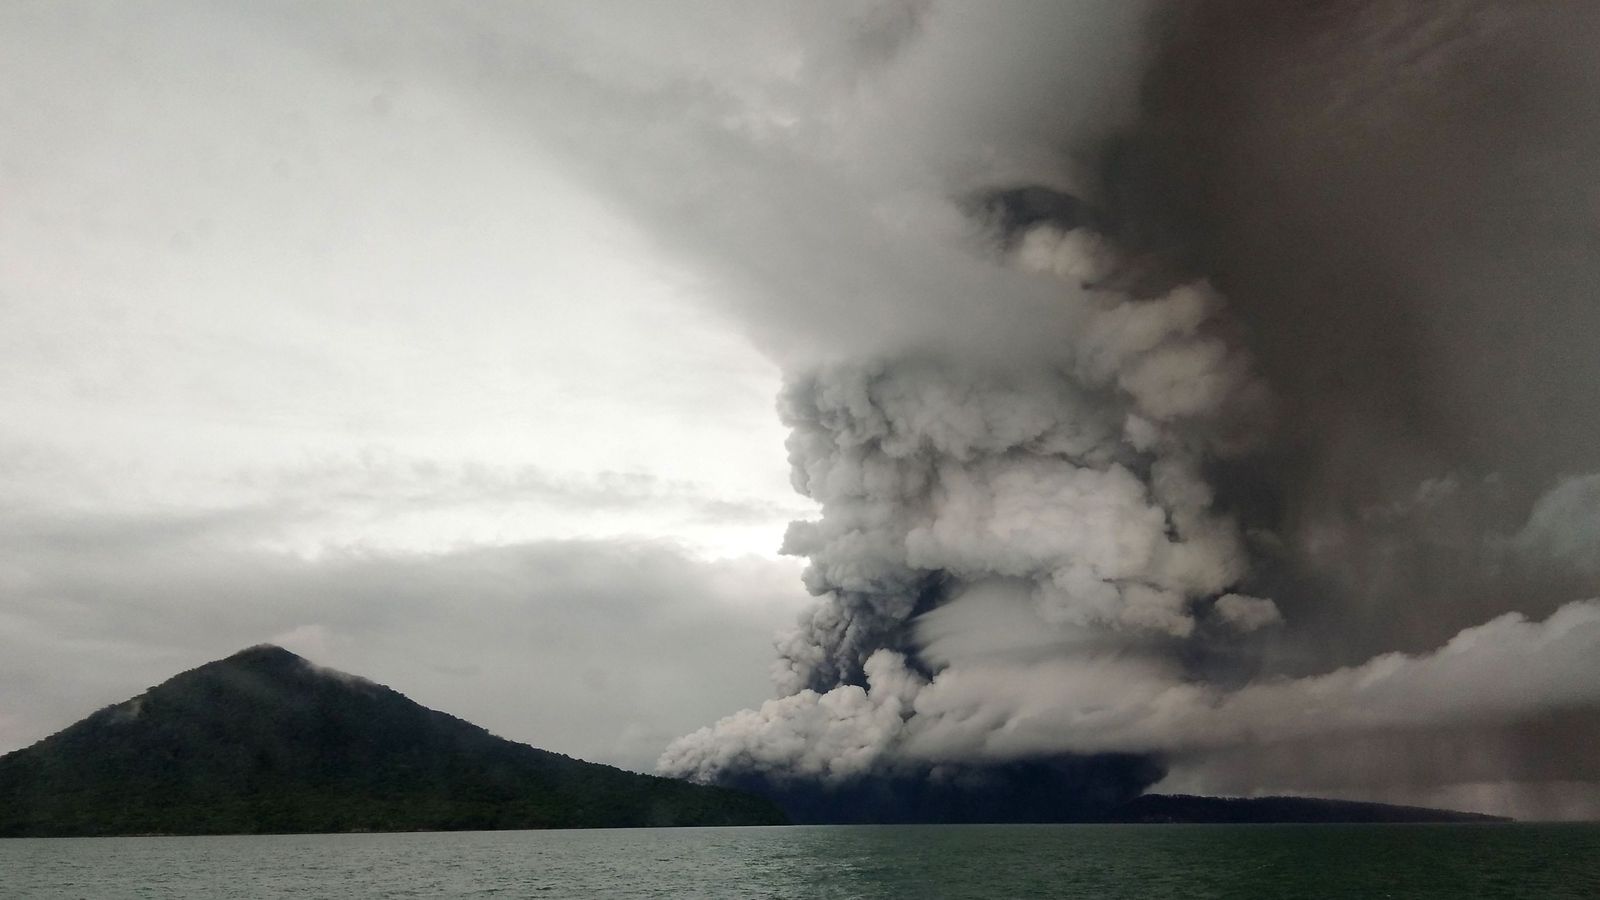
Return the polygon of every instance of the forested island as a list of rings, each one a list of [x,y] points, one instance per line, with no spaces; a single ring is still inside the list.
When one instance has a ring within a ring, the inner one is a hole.
[[[624,771],[505,740],[459,718],[423,707],[384,685],[319,667],[282,648],[263,644],[179,675],[125,702],[106,708],[43,741],[0,758],[0,836],[55,836],[447,830],[778,824],[788,821],[775,804],[753,794]]]

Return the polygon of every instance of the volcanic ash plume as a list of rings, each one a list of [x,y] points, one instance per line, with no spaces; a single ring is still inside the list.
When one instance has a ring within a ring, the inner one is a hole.
[[[675,741],[660,758],[661,771],[707,781],[824,784],[853,800],[870,785],[973,786],[1022,799],[1033,776],[1091,786],[1062,802],[1104,802],[1159,780],[1196,790],[1315,790],[1425,802],[1437,786],[1584,782],[1600,815],[1600,778],[1573,738],[1529,749],[1519,735],[1600,734],[1600,614],[1597,554],[1596,362],[1600,85],[1592,63],[1600,6],[1468,0],[1445,5],[1379,0],[1041,4],[1000,9],[885,1],[863,18],[857,6],[755,7],[740,54],[686,53],[706,28],[665,20],[628,55],[562,72],[539,97],[548,120],[573,122],[557,143],[674,251],[704,263],[708,289],[786,372],[781,401],[795,488],[821,505],[820,519],[794,524],[783,549],[807,559],[812,605],[779,643],[775,699]],[[698,21],[735,29],[740,19],[711,4]]]
[[[1107,240],[1087,229],[1036,223],[1013,243],[1011,263],[1062,281],[1061,304],[1078,338],[1054,359],[1012,362],[921,358],[831,366],[790,379],[781,399],[795,488],[822,504],[822,519],[792,525],[783,550],[810,559],[804,582],[818,600],[794,633],[783,637],[774,677],[786,696],[681,739],[662,756],[661,770],[710,781],[744,770],[833,778],[862,774],[893,760],[916,725],[916,701],[932,674],[930,654],[912,626],[940,607],[953,608],[994,594],[1032,620],[1030,637],[995,632],[996,650],[1007,653],[1070,644],[1129,649],[1269,626],[1279,619],[1272,601],[1235,592],[1249,568],[1244,540],[1234,519],[1218,511],[1202,470],[1209,459],[1240,453],[1268,429],[1268,392],[1253,373],[1249,356],[1230,336],[1224,300],[1201,280],[1146,298],[1102,287],[1123,266]]]

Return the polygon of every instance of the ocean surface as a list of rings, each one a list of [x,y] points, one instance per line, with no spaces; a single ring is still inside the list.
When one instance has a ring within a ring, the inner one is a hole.
[[[0,840],[0,898],[338,898],[988,898],[1325,898],[1600,898],[1600,825],[1294,825],[848,826],[385,834]]]

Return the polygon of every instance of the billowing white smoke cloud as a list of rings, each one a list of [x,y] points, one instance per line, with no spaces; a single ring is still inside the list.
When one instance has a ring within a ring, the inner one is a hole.
[[[1219,336],[1224,303],[1202,285],[1187,285],[1151,300],[1064,285],[1062,302],[1080,321],[1082,341],[1063,348],[1059,362],[971,367],[927,360],[835,366],[791,380],[782,401],[796,488],[822,503],[822,519],[792,525],[785,550],[811,559],[805,581],[818,600],[794,632],[781,638],[776,680],[783,696],[674,741],[658,762],[665,773],[713,781],[741,773],[840,780],[907,762],[996,761],[1061,753],[1200,751],[1378,730],[1495,721],[1600,704],[1600,602],[1571,603],[1540,624],[1511,613],[1462,632],[1439,650],[1419,656],[1392,654],[1323,675],[1227,688],[1194,680],[1160,644],[1193,637],[1199,627],[1243,633],[1282,624],[1273,601],[1233,591],[1249,571],[1246,544],[1232,518],[1215,511],[1203,461],[1236,451],[1238,438],[1218,438],[1249,421],[1265,425],[1269,404],[1243,350]],[[1584,565],[1590,548],[1573,522],[1593,513],[1593,479],[1574,479],[1544,498],[1516,543]],[[1115,265],[1104,240],[1065,240],[1047,235],[1060,254],[1095,248],[1095,266]],[[1039,267],[1038,240],[1028,240],[1020,257],[1044,271],[1076,277],[1086,269],[1070,258]],[[1200,381],[1131,376],[1172,367]],[[934,673],[926,678],[907,666],[912,656]]]
[[[1309,678],[1259,682],[1233,691],[1187,679],[1169,660],[1150,655],[1100,652],[1065,641],[1051,648],[1038,632],[1048,625],[1012,608],[969,610],[963,618],[963,651],[927,683],[907,672],[901,655],[881,649],[868,660],[868,687],[845,686],[823,693],[807,690],[737,714],[676,741],[661,758],[660,767],[710,781],[738,772],[841,780],[900,762],[999,761],[1060,753],[1225,751],[1232,747],[1270,745],[1327,736],[1513,721],[1542,713],[1594,708],[1600,698],[1600,601],[1567,604],[1542,623],[1512,613],[1462,632],[1443,647],[1424,655],[1387,654],[1360,665]],[[973,634],[973,616],[1030,624],[1032,634],[1010,634],[998,642]]]
[[[1514,547],[1537,564],[1560,564],[1589,575],[1600,575],[1600,473],[1563,480],[1535,503],[1527,523],[1511,542]]]
[[[807,689],[764,703],[758,710],[743,710],[672,744],[657,765],[663,771],[693,773],[699,780],[714,781],[751,772],[777,773],[791,777],[838,781],[874,772],[899,748],[913,702],[927,682],[907,668],[902,654],[879,649],[863,663],[867,686],[845,685],[822,693]]]
[[[1270,600],[1238,594],[1228,594],[1219,598],[1215,605],[1215,612],[1220,617],[1242,631],[1250,631],[1282,622],[1282,618],[1276,606]]]
[[[1028,661],[976,656],[953,662],[916,698],[903,752],[940,758],[992,755],[1002,758],[1063,751],[1155,750],[1178,751],[1293,740],[1330,734],[1515,719],[1536,712],[1593,706],[1600,696],[1600,601],[1567,604],[1542,623],[1512,613],[1460,633],[1443,647],[1424,655],[1387,654],[1361,665],[1306,678],[1259,682],[1232,691],[1185,679],[1168,663],[1147,657],[1086,654]]]
[[[1041,275],[1061,277],[1061,313],[1076,320],[1075,339],[1051,359],[979,363],[924,359],[828,367],[790,380],[780,407],[793,432],[789,444],[796,488],[822,505],[822,519],[792,525],[784,551],[810,558],[805,584],[819,599],[795,632],[782,638],[775,680],[788,696],[676,742],[661,759],[662,771],[712,780],[739,766],[806,775],[845,776],[899,752],[902,727],[918,718],[910,701],[920,683],[905,676],[904,639],[914,616],[953,595],[981,596],[989,584],[1025,590],[1041,630],[1093,634],[1122,643],[1190,637],[1202,619],[1243,632],[1278,620],[1272,601],[1227,592],[1247,574],[1247,553],[1235,521],[1213,509],[1213,492],[1200,473],[1205,458],[1235,448],[1221,437],[1247,423],[1261,432],[1267,412],[1266,391],[1252,375],[1247,353],[1225,337],[1223,301],[1202,283],[1186,284],[1153,299],[1098,288],[1095,281],[1121,266],[1109,244],[1096,235],[1041,226],[1026,235],[1014,260]],[[817,759],[836,746],[849,746],[848,764],[825,764]]]
[[[710,780],[764,772],[837,780],[919,760],[1121,749],[1172,752],[1376,723],[1466,721],[1592,703],[1592,606],[1571,606],[1540,624],[1494,617],[1593,595],[1586,589],[1537,606],[1514,595],[1456,601],[1457,580],[1431,578],[1427,602],[1405,606],[1408,558],[1348,533],[1404,486],[1454,471],[1446,455],[1378,472],[1301,453],[1261,477],[1264,498],[1235,491],[1234,476],[1286,432],[1298,441],[1388,446],[1386,428],[1340,431],[1350,413],[1393,395],[1396,418],[1376,423],[1405,432],[1455,419],[1491,434],[1540,414],[1537,404],[1477,404],[1480,388],[1497,388],[1521,344],[1504,344],[1499,323],[1478,351],[1486,375],[1449,394],[1437,422],[1409,417],[1417,394],[1440,385],[1366,360],[1417,356],[1393,295],[1453,267],[1444,308],[1504,322],[1496,304],[1462,309],[1466,246],[1424,252],[1436,224],[1486,219],[1485,201],[1458,181],[1497,168],[1542,172],[1548,159],[1473,152],[1479,116],[1442,117],[1456,143],[1436,155],[1429,119],[1413,123],[1397,163],[1366,179],[1364,167],[1406,122],[1395,109],[1440,115],[1473,105],[1395,104],[1476,66],[1473,30],[1428,28],[1415,3],[1348,4],[1419,23],[1421,36],[1464,35],[1458,45],[1475,66],[1411,65],[1438,60],[1404,41],[1334,41],[1325,73],[1318,28],[1338,28],[1344,17],[1307,14],[1295,3],[1162,3],[1107,0],[1054,4],[917,3],[916,0],[644,5],[623,18],[597,4],[460,4],[447,15],[417,8],[411,46],[457,85],[506,87],[499,99],[546,151],[637,221],[664,252],[696,263],[690,284],[718,304],[787,372],[781,407],[796,487],[822,507],[818,521],[795,524],[786,551],[805,556],[815,604],[780,641],[778,698],[679,740],[661,758],[662,771]],[[1139,237],[1096,213],[1174,204],[1167,194],[1096,196],[1102,151],[1141,119],[1135,105],[1152,6],[1221,14],[1244,32],[1260,10],[1278,27],[1253,39],[1257,55],[1283,62],[1260,46],[1306,30],[1283,84],[1228,55],[1219,84],[1245,83],[1267,101],[1233,108],[1206,78],[1211,57],[1200,53],[1168,74],[1195,88],[1173,107],[1222,134],[1208,150],[1250,164],[1219,172],[1198,163],[1196,196],[1220,183],[1252,226],[1222,242],[1231,302],[1194,274],[1152,259],[1173,236]],[[1576,478],[1542,502],[1522,532],[1503,538],[1489,565],[1594,570],[1594,489]],[[1395,512],[1383,538],[1419,516],[1450,540],[1423,544],[1459,582],[1479,580],[1477,520],[1420,495],[1416,515]],[[1060,213],[993,221],[977,199],[1021,187],[1077,197],[1082,220]],[[368,21],[318,30],[341,59],[391,51]],[[1230,157],[1231,111],[1295,126],[1302,106],[1329,127],[1260,128],[1247,153]],[[1526,220],[1592,220],[1566,184]],[[1535,294],[1510,276],[1528,268],[1518,253],[1471,253],[1508,261],[1481,291]],[[1520,104],[1541,112],[1510,143],[1560,129],[1561,104]],[[1569,438],[1539,473],[1594,471]],[[1303,495],[1283,480],[1317,480],[1338,503],[1292,508]],[[1211,678],[1195,658],[1259,658],[1264,675],[1242,666]],[[1346,279],[1376,252],[1402,279]],[[1374,45],[1383,64],[1429,70],[1422,81],[1366,70]],[[1502,181],[1487,203],[1510,206],[1524,183]],[[1347,135],[1349,98],[1377,98]],[[1586,159],[1587,135],[1574,131],[1560,152]],[[1261,561],[1296,558],[1302,567],[1273,578]],[[1332,212],[1343,227],[1328,242],[1314,226]],[[1403,646],[1413,654],[1337,668]],[[1300,328],[1302,319],[1330,315],[1333,329]],[[1384,211],[1419,230],[1382,229]]]
[[[1064,753],[1130,752],[1193,753],[1335,733],[1498,720],[1600,704],[1600,604],[1575,602],[1538,624],[1510,614],[1463,632],[1434,653],[1388,655],[1322,675],[1224,686],[1183,669],[1178,644],[1226,644],[1288,624],[1273,599],[1247,593],[1250,545],[1206,478],[1212,464],[1241,458],[1271,438],[1275,405],[1221,296],[1202,279],[1143,289],[1142,262],[1125,257],[1114,240],[1086,225],[1046,220],[1009,237],[1001,263],[1029,280],[979,279],[991,291],[966,298],[972,309],[1033,322],[1054,345],[1022,344],[1009,356],[983,338],[964,344],[960,331],[976,320],[958,315],[952,339],[920,352],[865,353],[852,341],[844,360],[791,368],[779,410],[793,431],[788,445],[795,488],[821,505],[821,519],[792,525],[784,550],[810,559],[804,580],[817,602],[779,643],[774,675],[781,697],[674,741],[658,762],[662,772],[711,782],[745,774],[841,781],[906,763],[997,761]],[[1578,559],[1565,524],[1524,540]],[[1566,520],[1582,485],[1550,500],[1543,521]],[[938,314],[912,301],[901,312],[912,319]],[[971,243],[945,249],[977,259],[985,252]],[[1037,306],[1039,286],[1047,286],[1052,304]]]
[[[1222,305],[1204,285],[1185,285],[1163,298],[1143,300],[1111,292],[1063,290],[1062,306],[1080,320],[1082,340],[1052,361],[975,367],[918,360],[868,366],[838,366],[790,381],[781,409],[794,430],[789,445],[796,489],[822,503],[823,518],[793,525],[784,550],[811,558],[806,585],[823,599],[797,633],[784,641],[779,687],[821,686],[852,677],[866,656],[902,631],[932,576],[949,576],[967,585],[998,577],[1030,580],[1039,606],[1052,621],[1154,630],[1181,637],[1194,631],[1194,602],[1221,593],[1245,574],[1244,546],[1233,520],[1211,512],[1212,494],[1198,472],[1213,427],[1251,404],[1259,414],[1265,391],[1250,377],[1246,355],[1206,328]],[[1080,244],[1061,241],[1048,261],[1059,272]]]

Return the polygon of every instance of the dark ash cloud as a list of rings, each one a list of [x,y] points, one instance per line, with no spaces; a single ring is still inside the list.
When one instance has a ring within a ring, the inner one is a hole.
[[[397,73],[476,107],[630,218],[685,269],[675,274],[785,369],[781,407],[794,486],[821,509],[787,533],[813,601],[779,640],[775,696],[680,736],[659,759],[662,771],[708,780],[769,784],[801,798],[941,797],[938,778],[967,785],[1068,760],[1081,797],[1163,783],[1229,792],[1322,790],[1365,799],[1466,798],[1473,805],[1568,816],[1552,785],[1595,785],[1588,761],[1544,749],[1563,735],[1587,735],[1600,700],[1600,577],[1594,554],[1600,423],[1590,408],[1600,373],[1596,210],[1600,79],[1591,63],[1600,13],[1575,3],[1260,0],[1004,6],[905,3],[729,4],[707,0],[620,16],[591,4],[403,5],[383,21],[344,6],[251,11],[252,27],[378,84]],[[594,546],[562,545],[573,570],[539,546],[438,555],[426,566],[330,557],[315,570],[389,623],[439,606],[450,576],[530,621],[503,588],[530,576],[583,586],[603,571],[641,572],[715,596],[727,585]],[[434,504],[498,494],[627,505],[666,486],[381,473],[343,488]],[[141,600],[119,624],[185,622],[154,595],[186,567],[220,590],[209,563],[187,556],[144,585],[130,560],[124,581]],[[61,567],[40,582],[82,604],[116,578]],[[670,657],[733,638],[659,623]],[[271,585],[299,584],[262,557],[230,559]],[[601,692],[618,674],[603,668],[574,682]]]
[[[1049,340],[1007,339],[945,311],[943,291],[900,273],[896,254],[939,229],[875,230],[851,264],[876,266],[881,296],[909,322],[942,326],[939,337],[893,335],[872,348],[843,340],[822,366],[792,363],[784,405],[797,488],[822,504],[821,520],[792,527],[786,549],[811,560],[806,584],[819,600],[781,647],[778,698],[681,739],[661,759],[664,770],[718,781],[749,775],[854,784],[909,758],[957,764],[1101,751],[1157,753],[1199,773],[1215,760],[1313,740],[1388,747],[1414,761],[1444,746],[1426,734],[1499,734],[1595,708],[1596,581],[1586,540],[1595,511],[1584,480],[1600,466],[1590,399],[1600,378],[1590,336],[1597,333],[1595,77],[1587,52],[1600,16],[1552,4],[1174,3],[1120,37],[1141,78],[1123,111],[1010,133],[969,120],[1003,159],[1053,160],[1026,173],[964,158],[935,189],[850,161],[902,190],[927,190],[960,212],[983,239],[933,238],[985,286],[960,281],[972,310]],[[1590,778],[1571,758],[1532,774],[1514,761],[1534,741],[1508,744],[1455,774],[1455,786]],[[1070,59],[1033,71],[1024,53],[1005,67],[1014,110],[1040,96],[1087,109],[1074,90],[1041,73],[1088,75]],[[1398,796],[1455,789],[1344,770],[1343,793]],[[959,139],[903,151],[934,169],[962,156]],[[938,15],[893,66],[938,52]],[[859,205],[798,211],[841,222],[862,213]],[[1519,794],[1474,801],[1522,809],[1540,789]],[[969,113],[956,102],[937,108],[945,129]],[[1281,769],[1275,781],[1230,790],[1295,788]],[[1333,784],[1331,772],[1305,773],[1304,784]],[[972,36],[969,54],[1003,52]],[[898,107],[912,121],[933,107]],[[1001,270],[1037,273],[1014,283]]]

